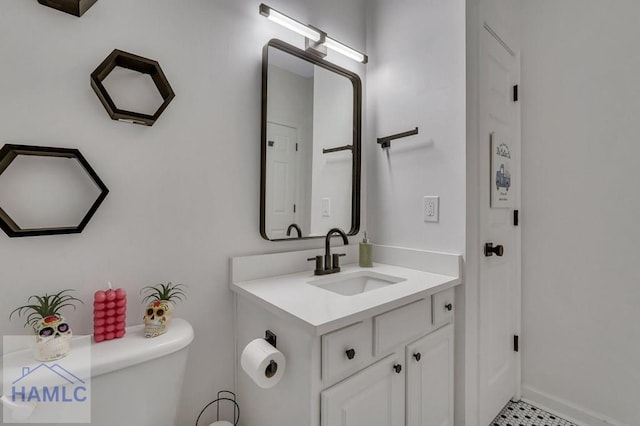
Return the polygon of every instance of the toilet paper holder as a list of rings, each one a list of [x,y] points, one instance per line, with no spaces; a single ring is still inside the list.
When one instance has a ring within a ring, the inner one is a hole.
[[[277,337],[272,331],[268,330],[266,330],[265,335],[265,340],[272,345],[272,346],[277,347],[276,343],[277,341]]]
[[[234,419],[233,425],[235,426],[239,423],[240,411],[238,403],[236,401],[236,394],[230,391],[222,390],[217,393],[216,399],[207,404],[202,410],[198,416],[196,421],[195,426],[198,426],[198,423],[201,417],[204,413],[211,405],[216,404],[216,422],[220,421],[220,401],[228,401],[233,403],[233,421]],[[231,397],[223,396],[221,395],[227,395]]]

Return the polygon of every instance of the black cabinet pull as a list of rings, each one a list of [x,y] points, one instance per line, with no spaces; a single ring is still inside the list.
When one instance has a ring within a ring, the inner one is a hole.
[[[484,255],[488,257],[493,256],[493,254],[497,255],[499,257],[503,256],[504,252],[504,246],[500,245],[493,246],[493,243],[486,243],[484,249]]]
[[[413,356],[418,363],[421,359],[421,355],[418,351],[418,353],[413,354]]]
[[[345,352],[348,359],[351,360],[354,358],[356,353],[354,349],[349,349]]]
[[[448,311],[452,311],[453,307],[454,306],[450,303],[449,303],[445,305],[445,309]]]
[[[402,370],[402,366],[399,364],[395,364],[393,367],[394,371],[399,374]]]

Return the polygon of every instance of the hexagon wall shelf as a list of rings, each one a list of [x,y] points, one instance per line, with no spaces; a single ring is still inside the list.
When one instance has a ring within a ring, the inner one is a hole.
[[[0,150],[0,180],[3,173],[10,165],[17,156],[22,155],[53,157],[61,157],[75,159],[80,164],[96,186],[100,189],[100,194],[78,225],[71,227],[45,228],[24,229],[20,228],[14,220],[0,207],[0,228],[10,237],[20,237],[78,233],[82,232],[85,227],[107,195],[109,191],[90,165],[83,156],[77,149],[20,145],[6,144]]]
[[[37,0],[41,4],[53,8],[57,10],[62,11],[75,16],[80,17],[92,6],[98,1],[96,0]]]
[[[116,49],[101,63],[91,75],[91,85],[112,119],[150,126],[152,126],[175,96],[171,87],[158,62],[153,60],[142,57]],[[115,67],[120,67],[150,75],[155,85],[163,99],[163,103],[153,115],[118,109],[113,100],[106,90],[102,83]]]

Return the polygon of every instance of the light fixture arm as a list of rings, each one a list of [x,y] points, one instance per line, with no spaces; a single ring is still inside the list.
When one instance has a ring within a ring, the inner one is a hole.
[[[305,36],[305,50],[309,52],[322,58],[326,57],[327,53],[327,47],[325,43],[326,42],[327,34],[319,29],[313,26],[309,25],[309,27],[317,31],[322,35],[319,41],[315,41]]]

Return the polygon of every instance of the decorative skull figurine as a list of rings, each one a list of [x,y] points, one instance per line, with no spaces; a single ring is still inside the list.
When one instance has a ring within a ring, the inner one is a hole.
[[[36,344],[34,348],[34,355],[37,360],[42,361],[51,361],[59,359],[67,355],[70,350],[70,344],[72,336],[72,332],[70,327],[66,320],[61,315],[52,315],[41,319],[34,327],[36,334]]]
[[[145,331],[145,337],[155,337],[165,333],[172,319],[174,310],[174,306],[173,302],[166,300],[154,300],[146,308],[144,317]]]

